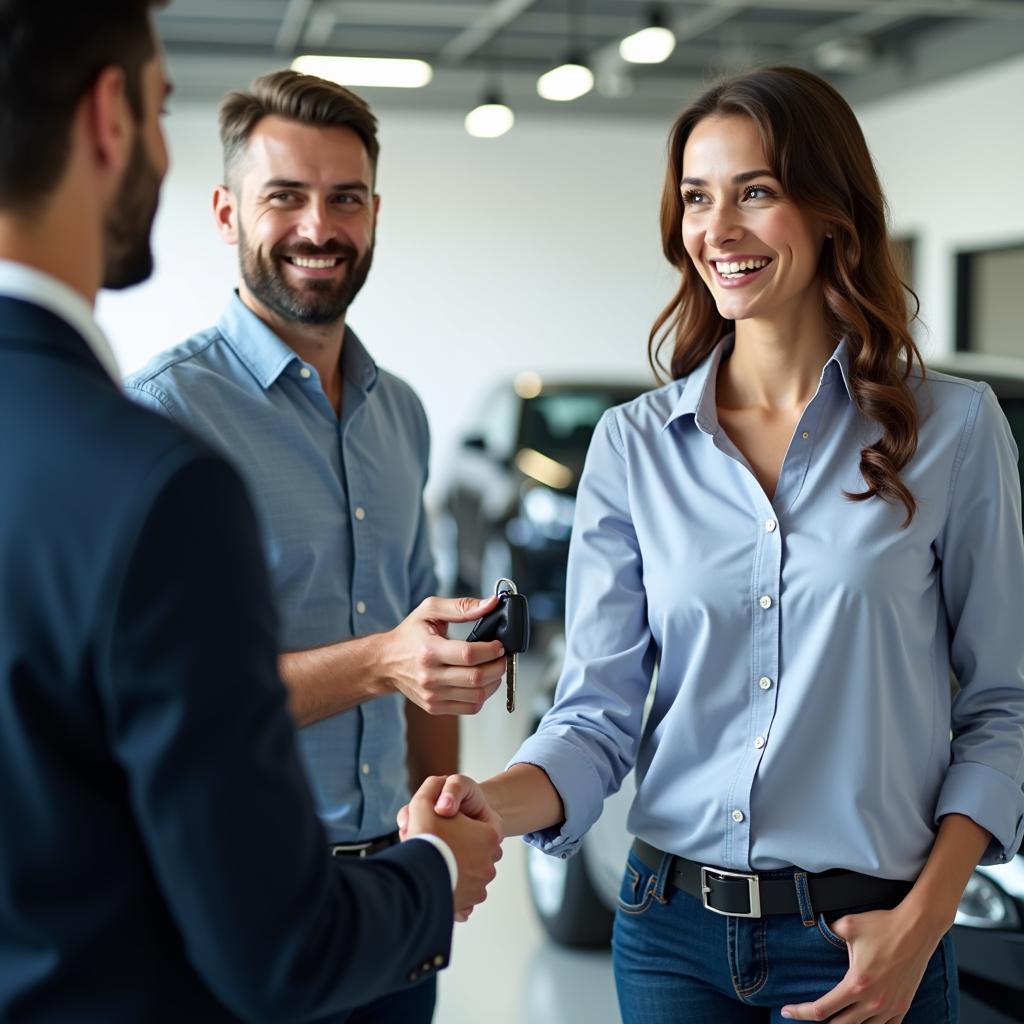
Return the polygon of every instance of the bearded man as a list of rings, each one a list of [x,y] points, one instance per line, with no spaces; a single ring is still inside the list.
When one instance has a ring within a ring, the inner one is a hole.
[[[158,357],[127,382],[128,395],[194,430],[232,460],[248,483],[257,508],[282,625],[280,669],[332,855],[364,856],[397,842],[395,815],[422,778],[457,771],[457,715],[476,713],[499,685],[506,665],[501,642],[469,645],[446,638],[447,623],[475,618],[494,606],[432,598],[436,585],[423,503],[429,447],[428,423],[411,387],[376,365],[345,319],[370,270],[380,198],[374,193],[378,145],[375,117],[362,99],[334,83],[282,70],[255,80],[250,91],[229,93],[219,111],[225,180],[213,193],[216,224],[225,241],[238,247],[240,282],[218,324]],[[433,979],[361,1010],[354,1020],[428,1022],[436,999]]]

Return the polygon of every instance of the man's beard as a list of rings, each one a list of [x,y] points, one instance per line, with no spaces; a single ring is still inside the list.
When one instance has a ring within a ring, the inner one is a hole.
[[[123,289],[146,280],[154,270],[150,237],[158,203],[161,176],[149,161],[140,131],[136,135],[131,155],[123,177],[119,192],[107,216],[105,226],[105,258],[104,287],[111,289]]]
[[[366,281],[372,263],[373,249],[372,244],[360,260],[353,245],[333,240],[319,247],[308,244],[276,244],[267,255],[250,246],[246,234],[239,225],[239,264],[242,278],[249,292],[269,309],[286,320],[310,324],[331,324],[342,318]],[[329,279],[310,279],[298,288],[284,278],[280,262],[285,256],[314,258],[339,257],[344,258],[347,271],[340,281]]]

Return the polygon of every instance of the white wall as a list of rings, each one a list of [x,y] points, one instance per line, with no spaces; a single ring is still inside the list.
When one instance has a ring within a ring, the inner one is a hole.
[[[374,268],[348,319],[381,364],[407,378],[421,393],[433,426],[435,467],[441,465],[463,422],[478,403],[482,384],[527,368],[542,372],[647,378],[646,339],[651,321],[673,292],[672,275],[660,252],[658,221],[665,127],[589,122],[569,128],[556,121],[522,126],[498,141],[467,137],[457,116],[389,115],[384,118],[379,183],[382,205]],[[210,194],[220,172],[213,107],[176,110],[167,122],[173,161],[155,231],[156,275],[143,287],[101,298],[99,314],[126,371],[216,319],[235,282],[235,251],[222,244],[211,223]]]
[[[896,99],[874,104],[858,111],[890,201],[896,231],[916,236],[916,283],[928,332],[926,352],[938,353],[952,350],[954,344],[955,251],[1024,240],[1024,192],[1021,185],[1021,170],[1024,166],[1024,115],[1020,109],[1024,90],[1024,56],[976,72],[956,77]],[[1024,290],[1022,286],[1020,316],[1024,323]],[[1024,357],[1024,335],[1017,350]]]
[[[382,217],[374,269],[348,319],[382,364],[409,379],[423,397],[434,432],[435,470],[439,468],[485,382],[527,367],[545,373],[645,376],[648,325],[673,291],[673,277],[660,252],[657,221],[667,124],[569,120],[563,116],[520,124],[502,140],[471,140],[456,115],[413,115],[388,112],[382,118]],[[896,231],[917,236],[917,286],[931,334],[930,352],[947,351],[953,344],[953,253],[957,248],[1024,239],[1024,197],[1017,170],[1024,166],[1024,135],[1018,103],[1024,92],[1024,57],[859,111],[889,196]],[[103,296],[99,312],[125,370],[136,369],[155,353],[216,320],[235,279],[235,253],[221,243],[212,226],[209,195],[220,174],[214,106],[176,109],[167,123],[174,161],[154,235],[158,267],[152,282],[130,292]]]

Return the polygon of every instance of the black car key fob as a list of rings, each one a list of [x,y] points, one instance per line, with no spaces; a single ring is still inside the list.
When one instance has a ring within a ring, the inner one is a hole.
[[[525,596],[519,593],[513,581],[503,578],[496,583],[495,590],[499,603],[493,610],[476,622],[467,640],[471,642],[487,642],[497,639],[502,643],[508,656],[508,666],[506,676],[506,707],[509,713],[514,712],[518,662],[518,655],[528,650],[530,635],[530,626],[528,606]]]

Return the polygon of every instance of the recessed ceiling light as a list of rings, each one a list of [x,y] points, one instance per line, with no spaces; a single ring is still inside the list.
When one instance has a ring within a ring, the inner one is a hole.
[[[621,41],[619,48],[620,56],[628,62],[639,64],[653,64],[665,62],[674,50],[676,45],[676,37],[669,28],[659,25],[651,25],[628,36]]]
[[[465,120],[466,131],[472,136],[479,138],[496,138],[502,136],[512,128],[515,119],[513,111],[496,96],[489,96],[479,105],[467,114]]]
[[[346,86],[401,88],[419,88],[429,84],[434,72],[428,63],[421,60],[405,59],[331,56],[305,55],[296,58],[291,65],[293,70],[305,74],[313,75]]]
[[[574,100],[588,93],[594,87],[594,77],[590,68],[580,62],[571,60],[539,76],[537,84],[537,91],[542,98],[554,101],[569,101]]]

